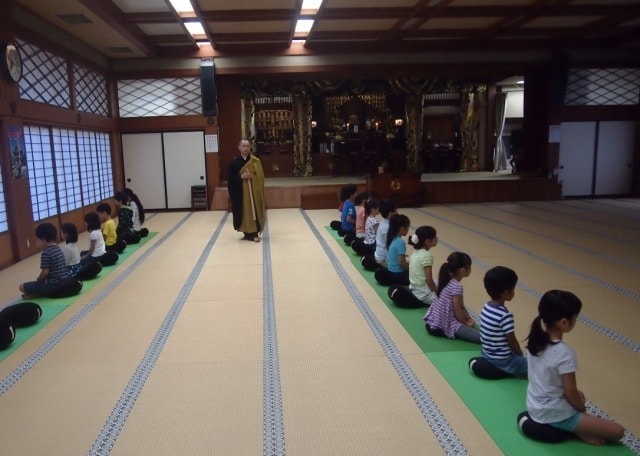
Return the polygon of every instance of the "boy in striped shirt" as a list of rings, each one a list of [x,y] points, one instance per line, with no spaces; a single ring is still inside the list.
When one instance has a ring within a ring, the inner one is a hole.
[[[506,308],[505,303],[513,299],[518,278],[514,271],[504,266],[497,266],[486,272],[484,279],[484,286],[491,299],[484,306],[481,313],[481,321],[480,336],[482,349],[481,350],[483,358],[496,367],[509,374],[520,377],[526,377],[528,372],[527,359],[524,355],[515,334],[514,318],[510,311]]]

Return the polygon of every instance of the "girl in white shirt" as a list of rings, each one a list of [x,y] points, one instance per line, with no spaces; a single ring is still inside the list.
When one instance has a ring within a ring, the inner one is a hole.
[[[571,432],[588,443],[595,445],[602,445],[607,441],[619,441],[623,437],[624,429],[621,425],[586,413],[585,396],[577,387],[576,379],[577,359],[574,351],[563,342],[563,334],[573,330],[582,306],[580,299],[570,292],[552,289],[544,294],[538,306],[538,316],[533,321],[528,339],[527,348],[530,354],[528,358],[528,385],[526,402],[530,418],[539,423],[549,424],[556,428]]]

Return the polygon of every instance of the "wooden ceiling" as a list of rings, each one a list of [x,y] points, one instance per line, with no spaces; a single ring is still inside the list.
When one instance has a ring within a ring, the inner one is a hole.
[[[182,17],[169,6],[168,0],[13,0],[16,8],[28,15],[38,16],[67,32],[110,60],[173,57],[203,57],[309,55],[315,56],[356,54],[362,56],[381,54],[406,55],[407,64],[416,53],[444,53],[459,56],[460,62],[474,53],[494,53],[579,52],[585,55],[621,55],[633,62],[640,53],[640,0],[325,0],[315,16],[315,22],[303,45],[292,45],[296,21],[307,16],[301,12],[301,0],[191,0],[196,18]],[[206,34],[193,38],[183,24],[190,19],[200,19]],[[210,41],[213,47],[198,45],[199,39]]]

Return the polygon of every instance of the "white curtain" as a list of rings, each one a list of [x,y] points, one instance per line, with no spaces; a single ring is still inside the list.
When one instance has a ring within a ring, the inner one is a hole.
[[[494,132],[495,138],[495,145],[493,161],[493,172],[507,170],[507,163],[504,144],[502,137],[504,129],[507,98],[507,92],[497,92],[495,95],[495,128]]]

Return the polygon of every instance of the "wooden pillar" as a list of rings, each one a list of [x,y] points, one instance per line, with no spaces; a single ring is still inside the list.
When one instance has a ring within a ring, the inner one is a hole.
[[[495,127],[495,104],[496,84],[489,84],[487,88],[486,117],[485,142],[484,165],[483,169],[488,170],[493,170],[493,151],[496,143],[496,139],[494,135]]]
[[[550,121],[552,80],[553,71],[548,67],[542,67],[529,70],[525,74],[524,107],[523,134],[523,154],[519,161],[518,167],[521,172],[541,175],[546,174],[550,171],[547,167],[548,159],[548,137]]]

